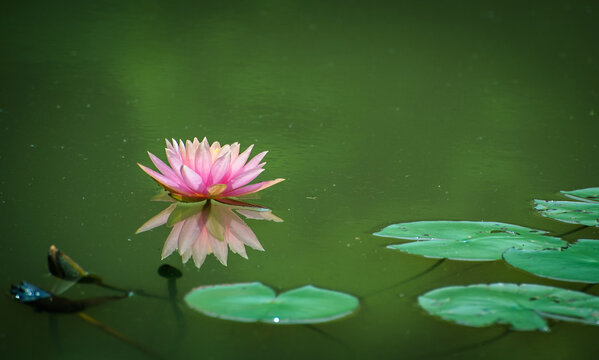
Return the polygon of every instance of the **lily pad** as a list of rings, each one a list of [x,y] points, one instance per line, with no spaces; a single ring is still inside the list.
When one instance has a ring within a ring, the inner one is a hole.
[[[553,201],[535,200],[534,201],[536,205],[535,209],[539,211],[541,215],[550,218],[567,223],[580,224],[587,226],[595,226],[599,227],[599,203],[593,202]]]
[[[184,299],[188,306],[208,316],[242,322],[263,322],[273,324],[306,324],[326,322],[343,317],[351,313],[357,308],[359,303],[357,298],[351,295],[334,291],[322,289],[309,285],[282,293],[277,296],[272,289],[258,282],[197,287],[190,291]]]
[[[559,280],[590,283],[599,283],[599,240],[594,240],[582,239],[562,250],[543,250],[539,251],[508,249],[503,255],[504,260],[514,267],[521,269],[539,276]]]
[[[545,235],[545,231],[533,229],[517,225],[494,222],[450,221],[422,221],[390,225],[373,235],[418,241],[409,243],[389,245],[388,248],[433,258],[445,258],[457,260],[473,260],[480,261],[501,259],[502,254],[506,249],[511,248],[538,250],[547,249],[555,249],[566,246],[566,242],[558,238]]]
[[[564,195],[570,198],[583,201],[594,202],[599,202],[599,187],[595,187],[593,188],[588,188],[576,190],[568,191],[561,191]]]
[[[452,321],[462,325],[477,327],[488,326],[494,324],[509,324],[515,330],[528,331],[532,330],[549,331],[546,319],[550,319],[595,325],[599,325],[599,297],[580,292],[553,287],[528,284],[510,284],[497,283],[493,284],[481,284],[466,286],[455,286],[442,288],[431,291],[418,298],[420,306],[433,315],[439,316],[445,320]]]

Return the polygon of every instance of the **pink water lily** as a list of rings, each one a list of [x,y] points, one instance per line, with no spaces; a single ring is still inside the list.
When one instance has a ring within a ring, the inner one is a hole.
[[[245,245],[260,251],[265,251],[254,233],[238,214],[250,219],[259,219],[279,222],[283,221],[267,209],[245,208],[234,207],[209,201],[202,203],[194,204],[192,213],[186,212],[187,216],[174,224],[168,237],[165,242],[162,253],[162,259],[168,257],[177,249],[185,264],[192,257],[196,267],[200,268],[204,262],[207,255],[213,253],[223,265],[227,265],[228,247],[233,252],[247,259]],[[180,203],[175,202],[164,210],[149,220],[138,229],[136,233],[143,232],[165,224]],[[186,207],[187,212],[193,208]]]
[[[264,163],[260,163],[268,151],[261,152],[248,161],[253,145],[250,146],[240,154],[240,144],[236,142],[230,145],[221,146],[219,142],[214,142],[210,145],[206,137],[201,142],[195,137],[193,141],[187,140],[184,144],[182,140],[170,142],[166,140],[166,154],[169,165],[166,164],[152,153],[148,153],[158,172],[138,163],[142,170],[152,177],[176,199],[182,201],[201,201],[207,199],[219,200],[251,194],[276,184],[284,180],[280,178],[273,180],[250,184],[263,170]]]

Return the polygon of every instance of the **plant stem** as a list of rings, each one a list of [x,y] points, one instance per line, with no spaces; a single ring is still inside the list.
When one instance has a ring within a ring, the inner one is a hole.
[[[79,312],[75,314],[84,321],[115,337],[120,340],[125,342],[131,346],[144,353],[156,359],[164,359],[164,358],[150,350],[146,348],[134,340],[123,334],[113,329],[93,318],[83,312]]]

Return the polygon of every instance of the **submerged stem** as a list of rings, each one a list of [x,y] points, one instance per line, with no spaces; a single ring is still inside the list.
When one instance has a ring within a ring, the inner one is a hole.
[[[431,353],[415,357],[424,359],[435,358],[444,359],[464,352],[482,347],[498,341],[513,332],[513,331],[509,329],[505,329],[504,331],[497,335],[488,339],[472,344],[465,345],[457,348],[446,351]]]
[[[136,295],[146,297],[155,298],[163,300],[169,300],[169,298],[159,295],[148,293],[141,289],[134,290],[121,288],[116,286],[110,285],[103,282],[94,283],[94,284],[100,287],[128,294],[132,293]]]
[[[309,324],[308,324],[303,325],[303,326],[321,335],[338,344],[344,348],[348,353],[354,355],[354,359],[355,357],[354,351],[350,348],[348,344],[319,328],[313,325]]]
[[[367,298],[385,291],[389,290],[417,279],[427,274],[432,271],[443,263],[447,259],[443,258],[437,261],[429,267],[421,272],[401,281],[390,286],[375,291],[371,293],[364,296],[363,298]]]
[[[577,227],[562,234],[556,236],[558,237],[562,237],[573,234],[574,233],[585,229],[589,227],[587,226],[584,225]]]
[[[164,359],[164,358],[150,350],[146,348],[134,340],[123,334],[113,329],[93,318],[86,314],[82,312],[75,313],[79,318],[88,323],[126,343],[144,353],[156,359]]]

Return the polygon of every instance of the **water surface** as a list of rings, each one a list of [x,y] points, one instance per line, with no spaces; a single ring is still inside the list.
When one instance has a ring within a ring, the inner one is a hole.
[[[247,220],[267,251],[248,250],[249,260],[230,254],[227,268],[211,256],[198,271],[191,262],[183,267],[176,253],[164,261],[183,270],[179,295],[198,285],[258,281],[282,291],[308,284],[359,295],[362,307],[352,317],[313,327],[234,323],[205,317],[184,307],[185,333],[179,329],[171,307],[161,300],[136,297],[88,310],[89,314],[168,358],[386,358],[444,356],[503,359],[507,352],[514,358],[590,358],[599,351],[597,327],[561,323],[549,333],[515,333],[480,347],[456,354],[456,349],[490,339],[505,331],[500,325],[476,330],[432,318],[416,305],[417,296],[440,286],[496,282],[527,282],[579,289],[581,285],[541,279],[497,263],[446,262],[429,274],[398,287],[392,286],[430,267],[436,261],[385,249],[394,240],[370,235],[391,223],[422,220],[481,220],[506,222],[563,233],[574,227],[539,217],[532,210],[532,199],[558,199],[557,191],[599,186],[599,89],[598,10],[592,1],[474,2],[458,4],[430,1],[392,5],[384,2],[252,1],[177,3],[146,2],[54,3],[36,1],[8,4],[1,17],[0,142],[2,231],[0,274],[4,288],[23,279],[45,287],[51,286],[44,255],[54,243],[90,270],[117,284],[166,295],[166,281],[156,275],[167,227],[134,236],[135,229],[165,206],[148,200],[160,189],[135,163],[150,164],[146,150],[163,157],[164,138],[207,138],[225,143],[255,144],[256,153],[268,149],[266,172],[258,179],[287,178],[285,182],[262,192],[260,201],[286,221],[279,224]],[[0,331],[1,357],[23,356],[52,359],[126,357],[136,359],[145,355],[71,316],[50,317],[2,298],[3,319]],[[72,297],[101,296],[108,292],[79,284],[66,293]],[[567,238],[599,238],[599,230],[586,229]]]

